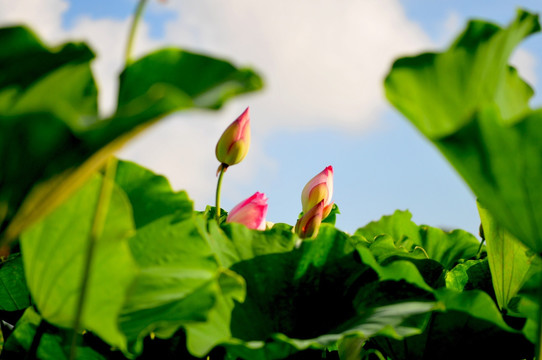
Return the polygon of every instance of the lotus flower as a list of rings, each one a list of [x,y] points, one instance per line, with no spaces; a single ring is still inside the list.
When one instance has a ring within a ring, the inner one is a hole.
[[[244,224],[246,226],[251,229],[265,230],[266,226],[266,222],[265,218],[268,210],[267,198],[264,193],[256,192],[255,194],[235,206],[229,213],[226,222],[231,223],[231,222]]]
[[[333,170],[332,166],[328,166],[324,170],[309,181],[305,186],[302,192],[301,197],[303,212],[307,214],[311,209],[322,201],[324,201],[324,206],[322,214],[322,220],[326,218],[331,211],[333,204],[332,200],[333,190]]]
[[[228,166],[236,164],[242,161],[248,152],[250,144],[250,127],[249,108],[247,108],[224,132],[218,141],[215,152],[217,158],[221,163]]]
[[[321,222],[323,218],[324,207],[324,200],[322,200],[314,206],[299,219],[296,224],[295,229],[296,234],[301,238],[315,237],[318,233]]]

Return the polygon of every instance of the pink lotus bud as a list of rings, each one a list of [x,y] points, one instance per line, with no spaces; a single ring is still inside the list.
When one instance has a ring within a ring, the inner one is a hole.
[[[296,224],[295,229],[296,234],[301,238],[315,237],[318,233],[321,222],[323,218],[324,206],[324,200],[322,200],[314,206],[299,219]]]
[[[265,219],[268,209],[267,198],[264,193],[256,192],[255,194],[237,205],[230,211],[226,220],[228,223],[232,222],[244,224],[246,226],[251,229],[264,230],[266,229],[266,223]]]
[[[250,144],[250,127],[249,108],[247,108],[224,132],[218,141],[215,152],[217,158],[222,164],[233,165],[242,161],[248,152]]]
[[[333,170],[332,166],[328,166],[324,170],[309,181],[305,186],[302,192],[301,197],[303,212],[306,213],[316,205],[323,201],[324,201],[324,206],[322,220],[326,218],[331,211],[333,204],[332,200],[333,190]]]

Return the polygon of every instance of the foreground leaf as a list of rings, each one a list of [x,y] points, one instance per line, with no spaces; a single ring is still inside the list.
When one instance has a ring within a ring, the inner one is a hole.
[[[0,109],[5,109],[0,120],[0,166],[3,170],[0,174],[0,243],[12,241],[26,228],[59,206],[106,162],[107,158],[134,136],[161,118],[175,111],[193,108],[217,109],[227,100],[237,95],[262,88],[261,78],[250,69],[238,69],[225,61],[176,49],[168,49],[155,52],[129,65],[122,74],[120,83],[119,106],[116,113],[107,119],[99,119],[96,113],[96,88],[90,68],[90,61],[94,55],[85,45],[67,44],[61,50],[47,48],[27,28],[0,30],[5,52],[0,53],[0,62],[4,69],[15,69],[0,76]],[[21,167],[20,163],[32,163],[32,167]]]
[[[236,95],[261,89],[263,84],[261,78],[250,69],[237,69],[228,62],[178,49],[171,48],[159,50],[144,57],[129,65],[121,75],[121,80],[119,92],[119,112],[124,112],[133,100],[143,96],[161,96],[179,99],[178,107],[220,108],[226,100]]]
[[[506,28],[479,21],[471,22],[465,31],[446,52],[438,54],[425,54],[396,61],[385,83],[387,97],[419,130],[435,144],[466,181],[478,198],[481,205],[488,209],[498,222],[536,253],[542,253],[542,193],[538,190],[542,179],[542,110],[531,111],[528,102],[533,93],[529,87],[507,63],[509,57],[520,41],[527,36],[541,30],[537,16],[520,10],[515,20]]]
[[[103,178],[96,175],[69,200],[51,214],[24,233],[21,238],[21,245],[25,272],[28,286],[37,307],[44,319],[58,327],[73,328],[77,302],[80,296],[84,265],[88,248],[88,242]],[[95,248],[88,289],[81,321],[82,327],[94,332],[107,342],[122,349],[126,349],[126,341],[118,326],[117,320],[125,299],[125,295],[136,274],[136,268],[126,239],[133,233],[133,223],[130,204],[122,191],[114,186],[108,208],[102,234],[97,240]]]

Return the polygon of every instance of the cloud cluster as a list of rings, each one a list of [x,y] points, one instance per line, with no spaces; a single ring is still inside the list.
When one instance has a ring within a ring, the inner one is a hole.
[[[417,24],[408,19],[398,0],[343,1],[283,0],[270,1],[232,0],[223,3],[211,0],[188,0],[180,2],[171,2],[170,6],[179,13],[179,18],[166,24],[166,36],[168,40],[193,48],[226,56],[242,63],[253,64],[266,75],[266,91],[256,104],[266,113],[265,125],[270,128],[287,126],[291,128],[318,127],[341,127],[347,129],[365,129],[374,124],[385,105],[382,86],[382,81],[393,60],[402,54],[415,52],[432,45],[428,37]]]
[[[252,0],[182,0],[153,5],[166,7],[178,15],[164,23],[164,38],[154,40],[149,34],[150,25],[143,22],[137,37],[135,52],[140,54],[159,45],[168,43],[230,59],[240,65],[249,65],[261,71],[266,81],[266,89],[262,93],[231,102],[219,113],[190,113],[175,116],[161,123],[130,144],[120,153],[121,157],[131,159],[167,176],[176,188],[187,189],[199,207],[212,202],[215,183],[213,175],[218,164],[214,156],[214,145],[224,128],[249,104],[252,110],[254,139],[250,156],[227,175],[237,185],[224,192],[227,196],[223,202],[225,207],[233,206],[238,198],[245,198],[258,189],[253,187],[255,177],[265,169],[266,174],[280,168],[280,161],[266,156],[264,136],[279,130],[320,129],[333,128],[348,131],[367,131],[377,125],[379,114],[386,108],[381,81],[395,58],[435,46],[419,25],[408,18],[399,0],[295,0],[256,1]],[[80,16],[70,22],[72,26],[67,29],[62,27],[62,16],[71,4],[66,0],[0,0],[0,25],[24,21],[50,42],[57,43],[64,39],[73,38],[87,41],[99,54],[94,66],[100,90],[101,111],[106,114],[114,108],[118,74],[121,70],[130,19],[101,18]],[[521,50],[515,57],[516,64],[532,83],[536,81],[533,56]],[[452,33],[460,22],[457,14],[452,14],[445,26]],[[303,138],[298,145],[300,153],[311,146],[310,139]]]

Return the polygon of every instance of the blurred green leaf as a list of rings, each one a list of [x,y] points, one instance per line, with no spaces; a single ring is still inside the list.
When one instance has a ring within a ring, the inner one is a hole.
[[[0,166],[3,170],[0,174],[0,242],[13,241],[22,231],[61,204],[97,170],[103,165],[108,157],[134,136],[156,121],[175,111],[192,108],[217,109],[227,100],[239,94],[257,90],[262,87],[262,80],[253,70],[236,68],[228,62],[176,49],[160,50],[129,65],[121,75],[118,110],[114,115],[106,119],[99,119],[97,115],[97,89],[89,66],[94,54],[83,44],[67,44],[60,48],[47,48],[29,29],[18,27],[0,30],[3,48],[0,52],[0,64],[5,71],[0,76],[0,110],[4,109],[0,122]],[[33,164],[26,167],[19,164]]]
[[[394,64],[390,73],[385,80],[386,95],[389,101],[417,126],[421,132],[432,140],[441,139],[454,133],[472,121],[473,114],[480,110],[480,107],[498,101],[502,103],[503,119],[506,123],[529,110],[527,103],[533,92],[526,83],[517,77],[517,72],[508,66],[507,62],[514,49],[523,38],[541,29],[536,15],[519,10],[516,19],[505,30],[493,24],[481,21],[470,21],[466,29],[444,53],[426,53],[418,56],[399,59]]]
[[[368,246],[380,263],[387,258],[395,255],[420,259],[431,259],[438,262],[447,269],[451,269],[458,261],[476,256],[479,248],[479,243],[474,236],[464,230],[455,230],[451,232],[446,232],[440,229],[422,225],[418,226],[410,220],[412,216],[410,212],[397,210],[393,215],[383,217],[378,221],[369,223],[355,232],[355,236],[362,237],[358,242],[363,246]]]
[[[10,256],[0,264],[0,310],[5,311],[11,311],[22,310],[31,305],[31,301],[30,294],[27,287],[24,274],[22,259],[20,253],[18,253]]]
[[[427,54],[397,60],[385,82],[386,94],[391,103],[398,109],[426,136],[434,143],[467,182],[483,206],[488,209],[498,222],[536,253],[542,253],[542,192],[538,190],[542,179],[542,110],[531,111],[527,103],[534,92],[529,87],[507,63],[509,57],[520,41],[527,36],[541,30],[537,15],[519,10],[516,19],[505,29],[480,21],[471,22],[465,31],[446,52],[438,54]]]
[[[73,328],[77,302],[80,295],[83,272],[91,229],[102,184],[101,176],[96,175],[59,208],[25,232],[20,239],[25,273],[29,290],[41,315],[49,322],[60,327]],[[102,234],[96,241],[87,294],[81,320],[82,327],[94,332],[107,342],[122,349],[126,349],[126,341],[117,324],[118,317],[125,300],[125,295],[136,274],[136,268],[126,239],[133,234],[134,228],[129,201],[121,190],[115,186],[113,190],[107,211]]]
[[[178,107],[220,108],[225,101],[236,95],[261,89],[263,85],[261,78],[250,69],[237,69],[228,62],[178,49],[171,48],[159,50],[143,57],[127,67],[121,75],[121,80],[119,92],[119,112],[125,111],[132,101],[142,96],[168,96],[175,97],[180,100]]]

